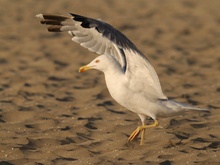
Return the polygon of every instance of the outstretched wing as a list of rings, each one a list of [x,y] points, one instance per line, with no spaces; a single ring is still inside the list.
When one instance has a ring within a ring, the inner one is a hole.
[[[72,40],[77,43],[93,52],[100,54],[113,55],[120,64],[122,69],[127,77],[129,81],[129,87],[133,90],[138,92],[142,92],[149,98],[167,99],[166,97],[162,92],[159,80],[157,75],[154,69],[150,63],[147,59],[136,47],[128,38],[119,31],[115,29],[110,25],[102,21],[82,16],[75,14],[71,14],[70,13],[71,17],[62,16],[58,15],[44,14],[38,14],[37,17],[41,18],[41,24],[51,25],[48,27],[48,31],[53,32],[60,32],[67,31],[73,36]]]
[[[132,47],[136,49],[133,43],[129,40],[121,33],[112,27],[112,26],[101,21],[90,18],[85,17],[75,14],[71,14],[70,13],[71,17],[67,17],[58,15],[43,14],[39,14],[36,16],[42,19],[41,24],[52,25],[48,27],[48,31],[53,32],[59,32],[68,31],[70,35],[74,36],[73,37],[72,40],[78,43],[82,46],[90,50],[91,51],[101,55],[102,54],[106,54],[114,56],[116,59],[120,64],[123,70],[125,71],[126,67],[126,61],[125,56],[121,50],[124,48],[128,48]]]

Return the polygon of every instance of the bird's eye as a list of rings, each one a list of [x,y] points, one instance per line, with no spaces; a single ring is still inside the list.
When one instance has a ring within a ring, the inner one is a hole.
[[[94,62],[98,63],[101,61],[97,60]]]

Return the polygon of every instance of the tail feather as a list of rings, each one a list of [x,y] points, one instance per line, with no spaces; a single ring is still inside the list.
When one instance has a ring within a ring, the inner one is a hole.
[[[169,100],[165,102],[164,102],[167,108],[170,109],[171,109],[177,112],[179,111],[186,110],[194,110],[205,111],[209,111],[209,109],[195,107],[187,104],[181,103],[173,100]]]

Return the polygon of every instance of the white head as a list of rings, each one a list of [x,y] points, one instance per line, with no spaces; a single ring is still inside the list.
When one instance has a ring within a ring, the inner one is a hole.
[[[85,72],[86,70],[95,69],[100,71],[105,72],[107,71],[109,67],[113,66],[114,67],[115,65],[119,65],[118,63],[113,56],[109,55],[100,55],[88,64],[84,66],[80,67],[79,72]]]

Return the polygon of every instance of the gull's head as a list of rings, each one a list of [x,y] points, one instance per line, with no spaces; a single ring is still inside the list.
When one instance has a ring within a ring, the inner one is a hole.
[[[92,61],[88,64],[79,68],[79,72],[85,72],[87,70],[94,69],[104,72],[110,67],[108,66],[112,66],[116,61],[113,56],[107,55],[103,55],[99,56]]]

